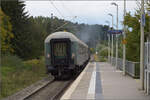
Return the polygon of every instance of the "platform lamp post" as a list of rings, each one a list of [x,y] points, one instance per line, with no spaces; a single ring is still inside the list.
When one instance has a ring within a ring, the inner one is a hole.
[[[117,70],[118,66],[117,64],[118,64],[117,60],[118,62],[118,34],[116,34],[116,68]],[[116,19],[116,27],[118,31],[118,4],[117,4],[113,2],[110,4],[116,6],[117,10],[117,13],[116,16],[117,14]]]
[[[125,70],[126,62],[125,64],[126,60],[126,43],[123,43],[123,75],[126,75]],[[123,25],[124,29],[123,27],[124,32],[123,37],[123,41],[125,41],[126,37],[126,28],[125,24]],[[126,0],[124,0],[124,14],[123,17],[125,21],[126,11]]]
[[[111,49],[110,44],[110,36],[111,36],[108,32],[108,62],[111,62],[110,55],[110,47]],[[109,21],[105,21],[109,26],[109,31],[110,29],[110,22]]]
[[[112,42],[111,55],[111,64],[113,64],[113,60],[112,62],[113,56],[113,34],[111,35],[112,37]],[[112,17],[112,30],[113,28],[113,24],[114,26],[113,20],[113,16],[110,12],[108,15]]]

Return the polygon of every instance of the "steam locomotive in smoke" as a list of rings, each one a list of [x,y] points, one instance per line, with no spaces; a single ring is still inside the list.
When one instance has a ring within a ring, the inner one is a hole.
[[[62,75],[73,76],[82,71],[85,66],[88,62],[90,58],[90,51],[87,45],[84,43],[71,33],[67,32],[57,32],[50,34],[45,40],[45,52],[46,64],[47,72],[54,76],[56,78],[64,76]]]

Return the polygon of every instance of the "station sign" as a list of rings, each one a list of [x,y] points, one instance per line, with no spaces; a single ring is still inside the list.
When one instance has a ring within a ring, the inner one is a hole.
[[[108,33],[111,34],[122,34],[124,32],[121,30],[109,30]]]

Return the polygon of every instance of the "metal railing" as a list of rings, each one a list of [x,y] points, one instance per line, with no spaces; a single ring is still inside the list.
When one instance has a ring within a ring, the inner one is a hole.
[[[145,71],[144,76],[144,88],[147,94],[150,94],[150,42],[145,42],[145,47],[144,51],[145,49],[144,56],[144,73]]]
[[[127,74],[128,74],[134,78],[139,78],[140,73],[139,69],[140,71],[140,63],[139,62],[135,62],[129,61],[126,60],[125,64],[126,62],[126,68],[125,69]],[[118,64],[117,69],[123,70],[123,60],[119,58],[117,60],[117,66]],[[116,64],[116,58],[114,57],[110,60],[112,60],[112,65],[115,66]]]
[[[150,72],[150,42],[146,42],[145,45],[145,47],[144,51],[145,49],[144,56],[144,65],[145,69],[149,70]]]
[[[145,44],[144,51],[145,49],[144,54],[144,73],[145,71],[144,76],[144,88],[147,94],[150,94],[150,42],[146,42]],[[126,69],[125,67],[126,73],[135,78],[139,78],[140,76],[140,64],[139,62],[135,62],[129,61],[126,60],[125,65],[126,63]],[[117,60],[118,65],[118,69],[123,70],[123,60],[119,58]],[[114,67],[116,64],[116,58],[114,57],[112,58],[111,59],[111,63]]]

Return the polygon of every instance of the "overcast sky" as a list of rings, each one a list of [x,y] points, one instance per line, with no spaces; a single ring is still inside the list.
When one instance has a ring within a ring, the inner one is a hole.
[[[52,13],[59,18],[60,18],[72,21],[73,22],[83,23],[90,24],[106,24],[105,21],[107,20],[111,22],[111,17],[107,15],[109,14],[107,13],[112,13],[114,16],[114,22],[116,25],[116,6],[110,4],[113,2],[113,1],[63,1],[62,0],[60,1],[25,1],[26,7],[26,11],[28,11],[31,16],[45,16],[50,17],[51,13]],[[119,28],[121,28],[122,27],[121,22],[123,19],[123,4],[124,4],[123,0],[121,1],[115,1],[114,2],[118,4],[119,6]],[[136,1],[127,1],[127,12],[129,12],[129,11],[133,14],[134,14],[136,6]],[[74,16],[77,16],[75,19]]]

